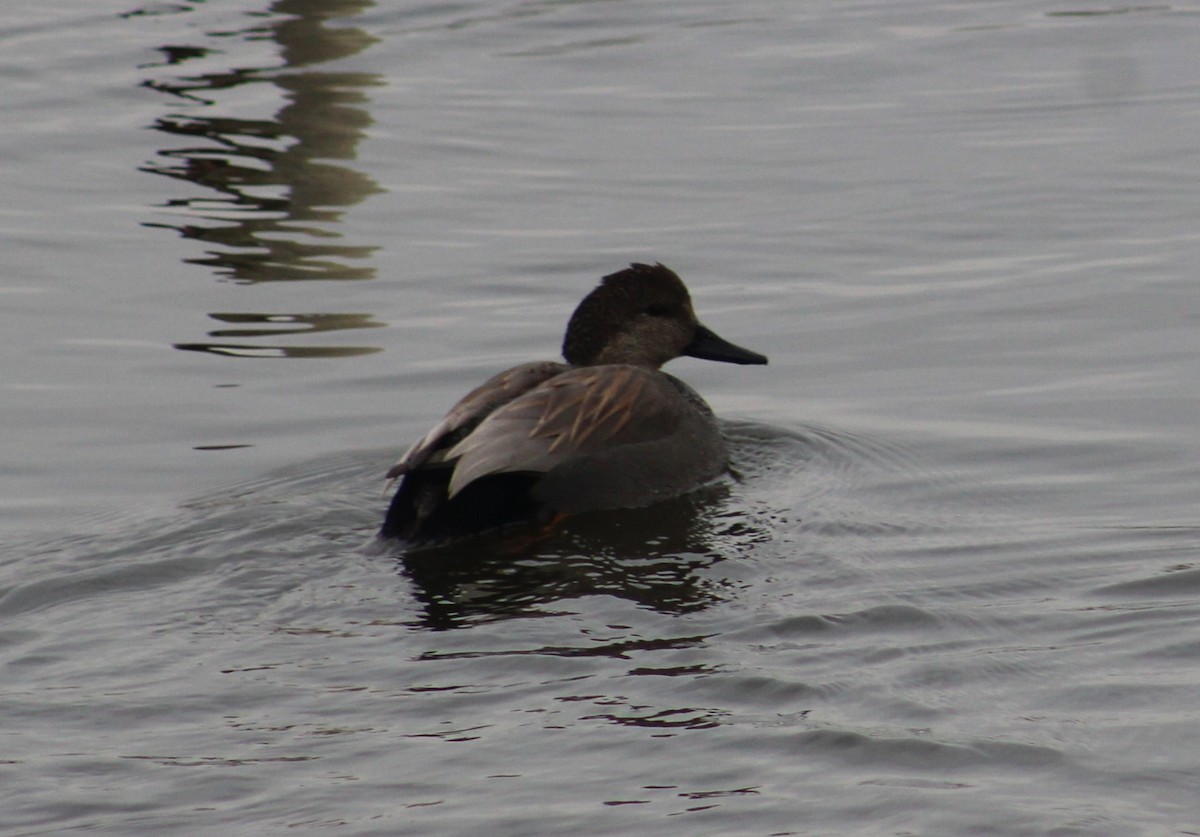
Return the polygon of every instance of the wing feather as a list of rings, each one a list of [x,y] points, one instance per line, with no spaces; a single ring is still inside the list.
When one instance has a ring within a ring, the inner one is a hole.
[[[545,472],[575,457],[581,457],[612,446],[641,443],[669,435],[679,422],[678,393],[652,370],[623,365],[573,369],[535,387],[497,409],[445,454],[445,459],[458,459],[449,487],[450,498],[472,481],[487,475],[518,471]]]
[[[450,409],[444,418],[421,439],[409,448],[396,464],[387,473],[387,480],[394,480],[424,465],[437,463],[445,459],[445,452],[475,430],[492,412],[567,370],[566,364],[554,362],[530,362],[498,373],[465,396]]]

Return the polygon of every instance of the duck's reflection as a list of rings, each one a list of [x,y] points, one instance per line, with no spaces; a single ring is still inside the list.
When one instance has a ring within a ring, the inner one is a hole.
[[[186,238],[205,243],[206,253],[184,261],[209,267],[215,275],[239,283],[372,278],[375,270],[365,262],[377,247],[343,242],[338,224],[345,209],[381,190],[369,176],[338,161],[352,160],[371,118],[363,107],[367,89],[383,82],[376,73],[320,72],[301,68],[361,52],[376,40],[360,28],[326,25],[332,19],[352,17],[374,4],[368,0],[278,0],[242,30],[206,33],[207,40],[277,43],[276,64],[256,68],[222,67],[195,75],[178,75],[178,68],[236,51],[176,44],[159,47],[165,61],[149,68],[158,72],[142,84],[170,95],[178,108],[158,119],[152,127],[174,138],[187,138],[187,143],[164,148],[144,170],[203,188],[165,202],[164,207],[187,220],[147,222],[146,226],[173,229]],[[180,343],[177,348],[237,355],[269,353],[295,357],[297,347]],[[237,116],[249,89],[273,87],[271,98],[283,103],[273,115]],[[339,318],[350,324],[362,314],[254,314],[263,318],[326,317],[326,329]],[[342,346],[332,354],[361,353],[362,349]]]
[[[591,596],[609,596],[626,600],[661,613],[680,614],[702,609],[722,599],[723,589],[719,579],[706,575],[705,570],[725,557],[714,545],[724,540],[720,513],[729,495],[729,484],[718,483],[698,492],[647,508],[577,515],[548,530],[516,530],[404,555],[400,560],[423,608],[422,625],[432,629],[450,629],[493,619],[554,614],[570,600]]]

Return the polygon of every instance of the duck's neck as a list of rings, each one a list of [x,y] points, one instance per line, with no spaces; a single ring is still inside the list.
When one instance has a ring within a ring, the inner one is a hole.
[[[663,356],[663,352],[629,335],[620,335],[607,343],[593,356],[578,360],[568,359],[572,366],[596,366],[620,364],[637,366],[652,370],[657,370],[672,357]]]

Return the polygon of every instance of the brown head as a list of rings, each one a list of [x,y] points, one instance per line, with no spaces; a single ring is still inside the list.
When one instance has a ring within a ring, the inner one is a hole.
[[[572,366],[627,364],[656,368],[676,357],[687,355],[705,359],[743,364],[766,364],[766,357],[723,340],[698,322],[686,287],[675,273],[661,264],[633,264],[629,268],[607,276],[579,305],[569,321],[563,345],[563,355]]]

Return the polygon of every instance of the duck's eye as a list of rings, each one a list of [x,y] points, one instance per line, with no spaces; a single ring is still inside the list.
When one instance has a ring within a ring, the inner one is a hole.
[[[645,309],[645,313],[651,316],[665,316],[668,312],[668,307],[660,303],[655,303],[650,305]]]

